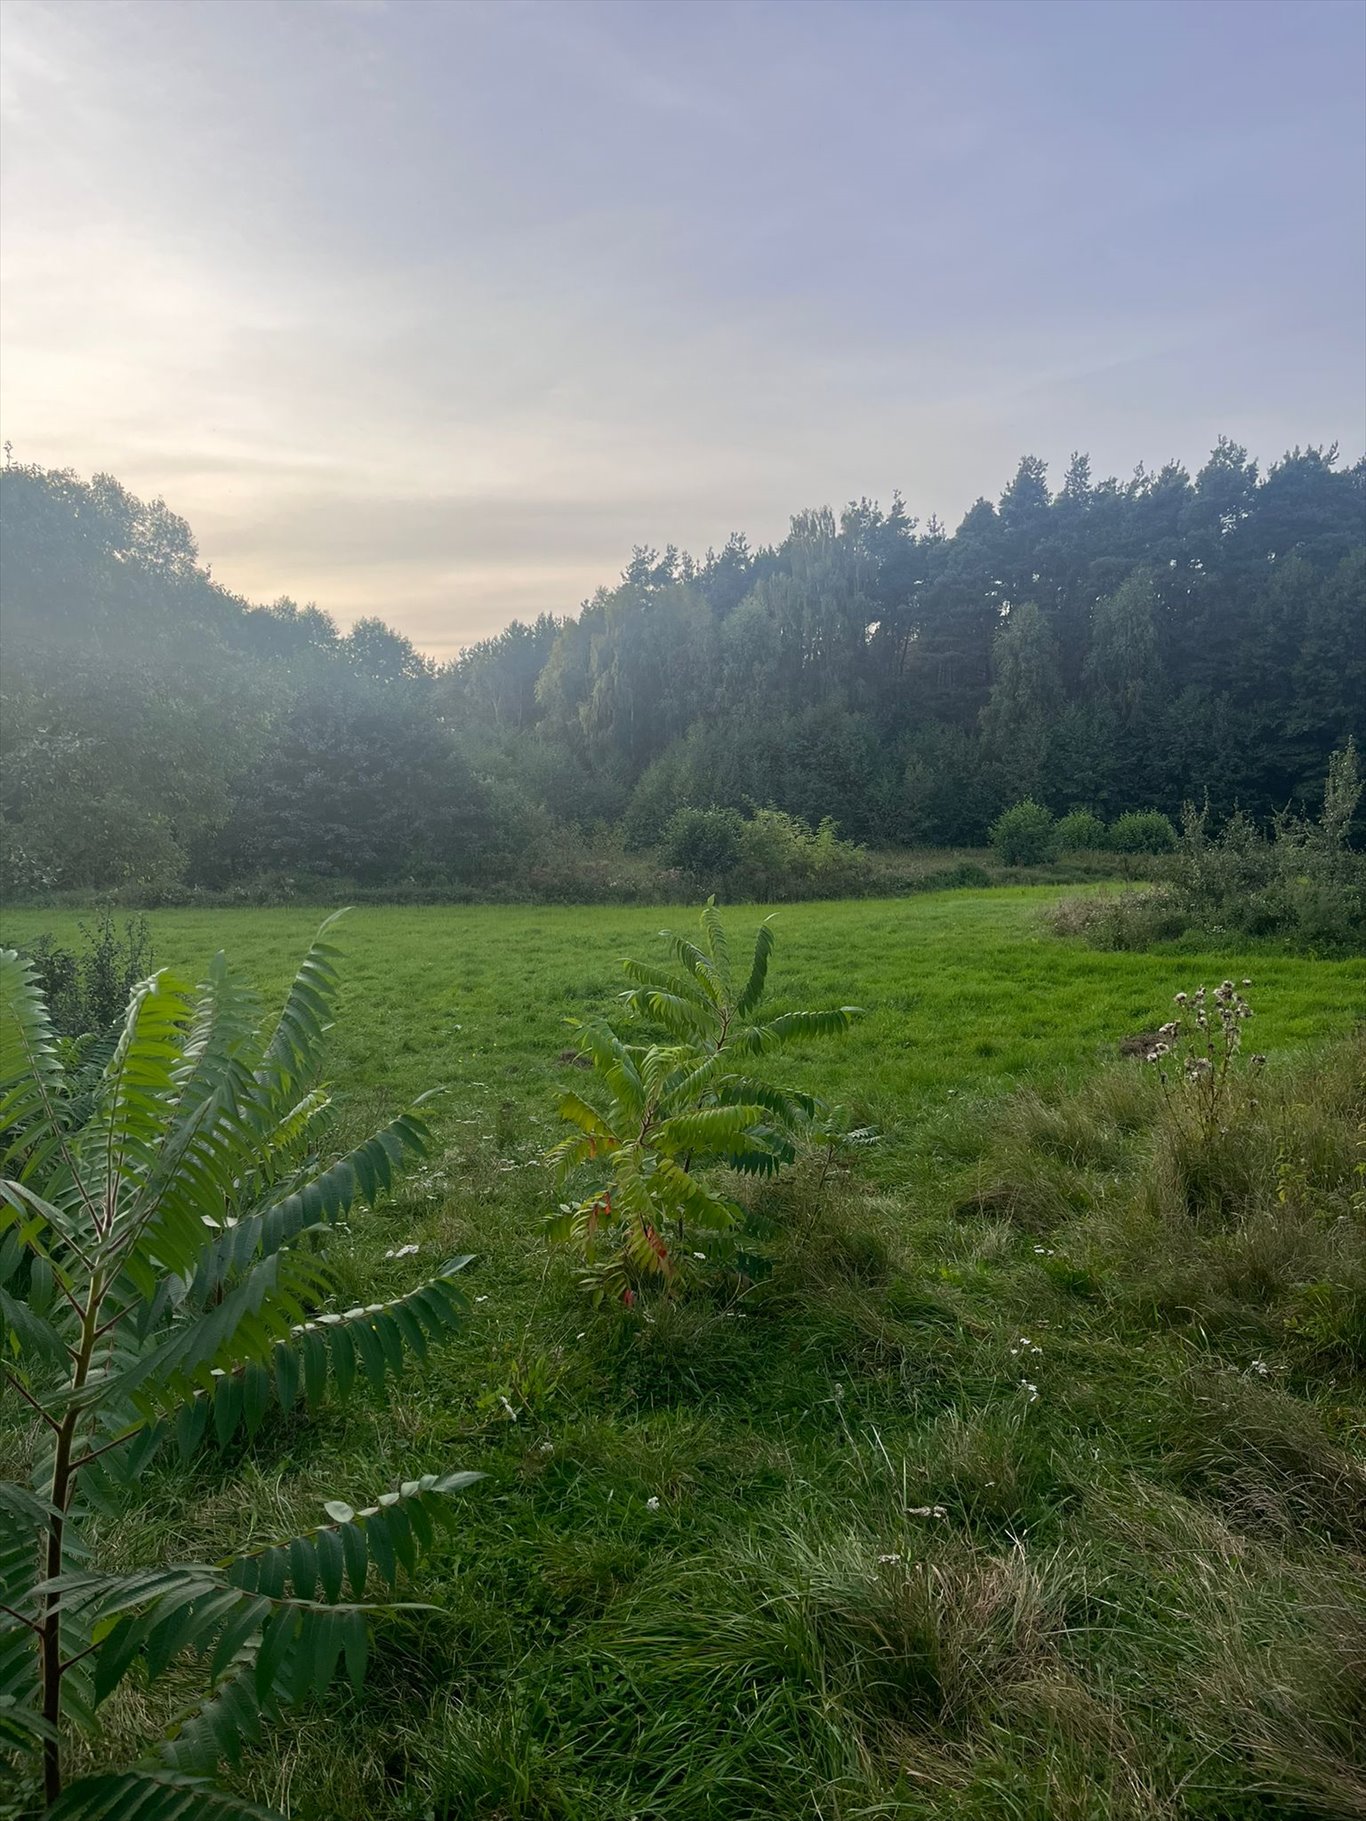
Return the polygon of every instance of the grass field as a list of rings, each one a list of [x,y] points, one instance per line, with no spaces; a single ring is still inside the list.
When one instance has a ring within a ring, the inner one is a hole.
[[[813,1169],[761,1196],[784,1239],[773,1278],[737,1305],[701,1291],[641,1316],[591,1315],[539,1231],[555,1189],[536,1159],[552,1139],[569,1020],[608,1006],[626,954],[646,957],[681,910],[360,908],[339,928],[349,986],[332,1069],[347,1130],[358,1130],[439,1083],[438,1155],[339,1246],[342,1299],[393,1293],[456,1250],[479,1254],[466,1333],[384,1408],[360,1398],[312,1423],[276,1421],[250,1445],[156,1477],[146,1503],[104,1540],[128,1561],[210,1553],[317,1519],[323,1498],[361,1499],[415,1472],[481,1467],[459,1545],[429,1563],[416,1592],[445,1611],[385,1626],[367,1694],[294,1715],[247,1764],[241,1780],[297,1816],[582,1821],[740,1821],[744,1817],[1263,1821],[1366,1815],[1365,1482],[1360,1462],[1363,1268],[1363,965],[1248,953],[1108,955],[1060,943],[1039,927],[1049,891],[1001,890],[782,909],[774,1003],[863,1005],[855,1036],[796,1055],[786,1071],[881,1127],[883,1142],[820,1190]],[[1246,972],[1267,1067],[1257,1105],[1212,1153],[1193,1158],[1165,1131],[1149,1076],[1117,1058],[1118,1039],[1162,1022],[1176,990]],[[220,945],[268,992],[282,992],[318,920],[313,910],[161,911],[150,916],[156,962],[194,975]],[[73,935],[77,917],[27,912],[4,919],[4,940]],[[112,1752],[154,1717],[131,1697],[110,1711]],[[739,935],[760,913],[726,913]]]
[[[1366,1005],[1366,965],[1250,952],[1107,954],[1060,942],[1040,927],[1040,911],[1057,893],[1026,888],[936,894],[906,900],[799,904],[775,912],[780,945],[773,980],[776,1003],[859,1004],[867,1011],[858,1043],[816,1047],[805,1065],[817,1092],[857,1104],[888,1132],[876,1169],[897,1181],[927,1144],[923,1123],[950,1095],[993,1094],[1023,1078],[1048,1078],[1113,1058],[1118,1038],[1162,1022],[1174,992],[1204,977],[1255,974],[1259,1049],[1280,1052],[1347,1030]],[[450,1116],[493,1122],[503,1105],[526,1143],[534,1118],[549,1119],[569,1022],[604,1008],[621,986],[621,958],[653,955],[661,927],[689,927],[686,909],[368,907],[352,910],[338,929],[347,960],[348,1008],[337,1040],[335,1080],[342,1093],[394,1105],[438,1083],[451,1088]],[[149,912],[155,963],[196,977],[216,948],[223,947],[266,992],[282,993],[320,919],[310,908]],[[23,942],[46,929],[65,942],[76,937],[80,916],[29,911],[3,918],[3,940]],[[736,907],[725,914],[737,931],[751,929],[767,909]]]

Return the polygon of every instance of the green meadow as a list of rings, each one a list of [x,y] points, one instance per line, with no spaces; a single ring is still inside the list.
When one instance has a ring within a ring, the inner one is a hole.
[[[341,1301],[393,1295],[455,1252],[475,1253],[464,1332],[379,1404],[363,1393],[311,1420],[272,1418],[252,1442],[153,1469],[140,1507],[107,1522],[98,1545],[127,1563],[210,1555],[320,1519],[324,1499],[363,1500],[406,1475],[476,1467],[488,1477],[462,1496],[463,1528],[420,1569],[411,1596],[432,1606],[382,1622],[364,1695],[337,1693],[272,1725],[232,1780],[304,1821],[737,1821],[760,1815],[815,1821],[1180,1821],[1320,1821],[1366,1813],[1366,1473],[1362,1469],[1366,1108],[1361,1038],[1366,965],[1242,950],[1105,954],[1058,940],[1041,921],[1056,892],[1029,888],[784,907],[776,913],[773,1006],[860,1005],[852,1035],[789,1053],[783,1069],[882,1133],[858,1158],[743,1191],[774,1235],[774,1273],[742,1296],[703,1286],[632,1312],[591,1310],[541,1230],[558,1190],[539,1158],[557,1135],[556,1092],[590,1081],[562,1058],[579,1018],[610,1010],[624,957],[653,958],[660,928],[688,928],[688,910],[448,907],[355,909],[337,928],[348,984],[332,1052],[340,1143],[435,1086],[433,1155],[335,1246]],[[1153,1072],[1120,1054],[1121,1039],[1163,1023],[1176,991],[1250,976],[1251,1047],[1269,1060],[1218,1136],[1195,1148],[1165,1120]],[[151,912],[154,962],[193,979],[221,946],[269,996],[282,994],[319,920],[312,908]],[[119,1762],[174,1701],[158,1689],[109,1702],[104,1747]],[[76,913],[6,915],[4,941],[75,937]],[[734,906],[725,913],[737,949],[765,912]]]
[[[1366,1007],[1366,966],[1358,962],[1309,960],[1233,947],[1218,952],[1104,953],[1060,942],[1041,925],[1042,909],[1058,895],[1044,887],[928,894],[903,900],[819,902],[784,906],[772,913],[780,939],[772,979],[773,1004],[857,1004],[866,1011],[856,1041],[813,1047],[801,1065],[817,1092],[855,1104],[887,1131],[877,1168],[894,1178],[926,1150],[925,1120],[943,1110],[945,1097],[999,1093],[1024,1079],[1047,1080],[1113,1059],[1119,1038],[1164,1021],[1173,993],[1200,980],[1248,974],[1256,978],[1257,1048],[1282,1052],[1348,1030]],[[692,927],[687,908],[369,907],[352,909],[338,927],[349,997],[335,1048],[334,1081],[341,1095],[391,1106],[439,1084],[451,1090],[443,1124],[504,1113],[524,1143],[552,1116],[555,1088],[565,1077],[556,1060],[581,1018],[605,1010],[622,986],[621,959],[656,955],[660,929]],[[267,994],[282,994],[321,916],[310,907],[148,912],[155,963],[196,979],[212,953],[223,947]],[[11,912],[0,925],[5,940],[22,942],[46,930],[65,943],[78,935],[79,913]],[[725,913],[737,935],[749,931],[772,908],[736,906]]]

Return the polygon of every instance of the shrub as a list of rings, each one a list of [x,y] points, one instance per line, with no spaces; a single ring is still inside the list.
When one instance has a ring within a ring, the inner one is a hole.
[[[321,1242],[355,1207],[372,1202],[428,1143],[421,1115],[409,1110],[326,1167],[317,1152],[329,1102],[315,1082],[321,1045],[337,1002],[336,952],[319,932],[272,1032],[260,1024],[258,1001],[219,955],[198,991],[162,972],[138,986],[84,1122],[72,1121],[60,1050],[32,962],[0,951],[0,1342],[4,1379],[33,1413],[40,1456],[33,1486],[0,1481],[0,1743],[41,1775],[45,1805],[71,1817],[135,1813],[145,1821],[196,1814],[263,1816],[196,1779],[259,1734],[261,1715],[325,1691],[343,1658],[353,1683],[364,1673],[367,1571],[393,1585],[450,1516],[446,1496],[481,1476],[461,1473],[412,1479],[361,1511],[329,1501],[323,1524],[277,1544],[258,1542],[218,1560],[102,1572],[91,1551],[90,1516],[108,1512],[172,1437],[182,1453],[256,1432],[270,1410],[345,1394],[358,1377],[377,1389],[456,1325],[463,1299],[453,1280],[463,1257],[390,1303],[319,1313],[333,1280]],[[98,1707],[137,1665],[147,1681],[182,1668],[189,1652],[198,1657],[208,1692],[152,1759],[129,1772],[80,1777],[65,1787],[65,1737],[72,1722],[99,1733]]]
[[[1078,809],[1061,818],[1056,825],[1054,837],[1057,848],[1062,852],[1094,851],[1103,849],[1106,844],[1107,831],[1104,822],[1089,811]]]
[[[1169,819],[1157,811],[1130,812],[1120,815],[1108,831],[1108,845],[1116,853],[1158,855],[1173,852],[1177,845],[1176,833]]]
[[[679,809],[672,817],[665,830],[663,849],[666,864],[676,868],[702,884],[718,883],[733,873],[740,864],[744,853],[745,823],[734,810],[719,808],[686,808]]]
[[[151,944],[149,927],[144,917],[127,920],[121,934],[107,906],[93,929],[84,923],[79,926],[84,946],[79,952],[57,946],[49,935],[37,939],[28,951],[37,984],[42,991],[54,1031],[63,1038],[103,1033],[120,1020],[135,986],[150,972]]]
[[[1053,857],[1055,838],[1055,826],[1050,812],[1032,799],[1025,799],[1003,812],[992,825],[989,834],[990,843],[997,857],[1006,865],[1017,866],[1045,863]]]
[[[1132,949],[1197,930],[1212,938],[1234,932],[1253,938],[1280,938],[1309,953],[1366,950],[1366,859],[1348,846],[1348,834],[1361,790],[1354,744],[1330,757],[1322,811],[1315,822],[1288,814],[1275,818],[1269,838],[1242,812],[1234,812],[1216,834],[1210,831],[1208,807],[1184,806],[1180,839],[1164,885],[1150,892],[1072,901],[1057,908],[1051,921],[1059,934],[1083,934],[1098,947]],[[1123,817],[1115,824],[1115,831],[1138,818]]]
[[[558,1112],[577,1131],[552,1150],[548,1160],[563,1179],[589,1166],[594,1177],[587,1194],[549,1217],[550,1238],[578,1243],[589,1265],[584,1282],[599,1299],[611,1294],[629,1307],[646,1279],[672,1287],[690,1268],[689,1232],[705,1233],[713,1264],[736,1255],[727,1237],[742,1217],[734,1201],[702,1181],[699,1172],[717,1164],[748,1175],[771,1176],[795,1159],[798,1137],[814,1131],[822,1145],[835,1142],[813,1096],[746,1073],[747,1060],[798,1040],[847,1031],[859,1008],[790,1012],[759,1022],[773,942],[771,921],[761,924],[743,981],[734,974],[722,920],[711,901],[702,913],[700,945],[666,932],[672,963],[663,967],[627,961],[624,970],[635,984],[622,995],[624,1010],[637,1025],[663,1030],[664,1041],[627,1042],[604,1020],[583,1026],[577,1041],[606,1090],[598,1106],[573,1091],[562,1095]]]
[[[742,860],[733,882],[736,889],[762,903],[776,899],[843,895],[863,889],[869,870],[867,856],[858,845],[840,838],[833,818],[824,818],[815,831],[801,819],[775,809],[759,809],[742,827]]]

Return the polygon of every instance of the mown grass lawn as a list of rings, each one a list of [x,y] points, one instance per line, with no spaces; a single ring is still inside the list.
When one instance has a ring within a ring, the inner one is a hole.
[[[211,1553],[318,1518],[323,1498],[364,1499],[404,1475],[472,1465],[489,1478],[465,1497],[465,1536],[426,1568],[416,1593],[445,1610],[385,1627],[370,1689],[282,1722],[240,1775],[294,1815],[668,1821],[754,1817],[1272,1820],[1366,1813],[1366,1776],[1351,1714],[1366,1677],[1349,1647],[1366,1538],[1358,1447],[1361,1421],[1352,1148],[1366,1113],[1351,1032],[1366,1008],[1366,967],[1259,953],[1107,955],[1057,942],[1038,921],[1050,892],[1001,890],[781,909],[774,1006],[856,1003],[867,1011],[853,1036],[794,1057],[785,1070],[882,1128],[883,1143],[819,1192],[813,1170],[761,1198],[786,1239],[773,1280],[739,1303],[700,1292],[637,1316],[590,1314],[538,1226],[556,1191],[537,1160],[553,1134],[569,1020],[608,1007],[626,954],[646,957],[680,910],[360,908],[339,927],[349,989],[332,1071],[350,1132],[440,1083],[437,1155],[342,1245],[341,1301],[396,1292],[455,1251],[478,1253],[467,1332],[383,1408],[362,1397],[312,1423],[276,1421],[249,1446],[156,1475],[143,1508],[107,1531],[107,1547],[130,1560]],[[1210,1223],[1172,1187],[1151,1080],[1116,1057],[1119,1038],[1163,1022],[1174,991],[1228,975],[1253,977],[1254,1046],[1269,1056],[1264,1099],[1209,1167],[1229,1180],[1246,1167],[1245,1213]],[[193,976],[220,945],[270,994],[282,992],[319,918],[293,909],[153,913],[155,961]],[[75,916],[8,915],[3,939],[73,935]],[[148,1717],[132,1699],[111,1715],[111,1749]],[[1302,1057],[1336,1038],[1340,1048],[1312,1075]],[[737,937],[762,913],[727,912]]]

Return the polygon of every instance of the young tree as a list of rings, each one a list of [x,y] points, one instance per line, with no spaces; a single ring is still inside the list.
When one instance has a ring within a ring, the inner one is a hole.
[[[110,1572],[91,1560],[84,1540],[91,1511],[112,1507],[169,1442],[185,1452],[258,1430],[270,1411],[346,1393],[357,1376],[379,1388],[459,1321],[458,1258],[396,1300],[333,1313],[323,1305],[332,1282],[323,1241],[354,1209],[376,1200],[428,1143],[421,1112],[412,1109],[330,1164],[319,1154],[328,1101],[316,1082],[322,1043],[337,1003],[336,953],[323,925],[273,1026],[262,1023],[258,1001],[220,954],[199,989],[161,972],[134,989],[120,1036],[88,1105],[73,1098],[33,966],[11,950],[0,957],[0,1373],[30,1414],[40,1442],[32,1483],[0,1482],[0,1748],[36,1760],[52,1821],[134,1815],[146,1821],[262,1814],[206,1788],[197,1775],[258,1734],[261,1714],[327,1689],[342,1661],[354,1681],[365,1669],[367,1575],[394,1584],[448,1519],[448,1496],[480,1476],[464,1473],[414,1478],[360,1510],[333,1501],[322,1524],[290,1539],[203,1561]],[[135,1670],[153,1680],[194,1656],[207,1691],[153,1756],[133,1771],[86,1776],[66,1787],[65,1744],[72,1724],[98,1732],[98,1707]]]

